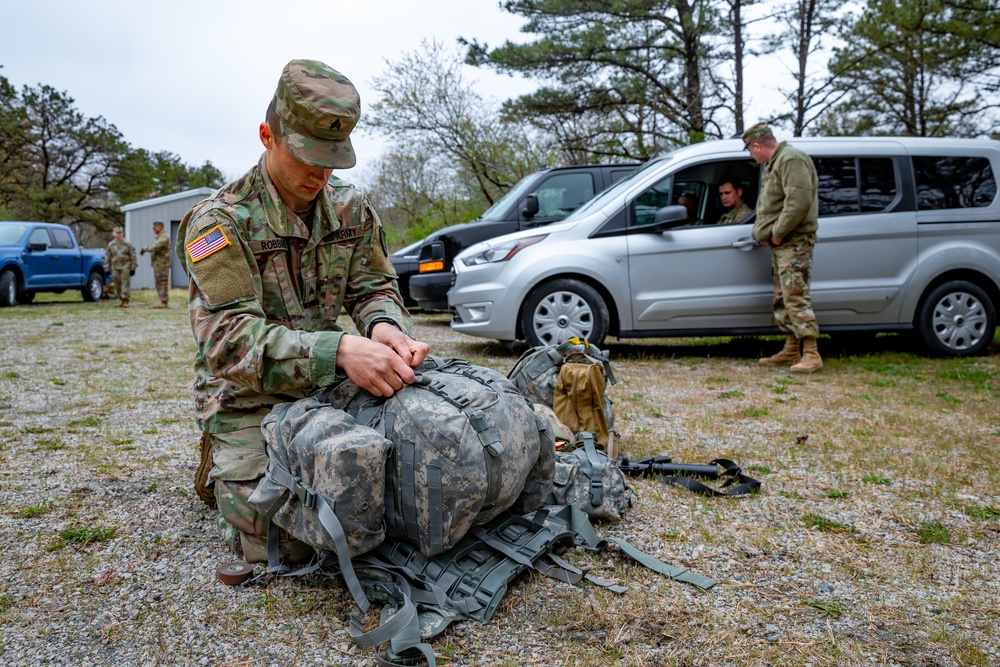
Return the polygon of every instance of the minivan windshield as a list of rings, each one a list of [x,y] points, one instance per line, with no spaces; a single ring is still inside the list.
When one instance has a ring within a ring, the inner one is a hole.
[[[503,214],[509,207],[511,202],[515,202],[528,193],[533,186],[538,181],[539,175],[539,171],[522,179],[510,190],[485,211],[479,218],[480,221],[490,221],[503,220]]]
[[[616,197],[621,192],[630,188],[633,181],[641,178],[645,171],[652,167],[663,163],[672,159],[672,154],[669,153],[660,157],[651,160],[637,170],[598,194],[568,216],[564,221],[572,221],[578,219],[603,206],[605,202]]]

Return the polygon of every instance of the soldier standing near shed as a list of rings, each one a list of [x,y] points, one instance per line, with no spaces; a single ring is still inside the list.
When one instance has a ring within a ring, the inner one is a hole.
[[[200,496],[220,509],[217,524],[231,548],[250,562],[266,561],[267,523],[248,500],[268,465],[260,424],[275,404],[301,399],[317,388],[348,378],[378,396],[388,396],[415,380],[414,370],[430,351],[428,345],[410,338],[411,318],[402,304],[381,223],[368,198],[350,184],[332,175],[333,170],[351,168],[357,163],[349,135],[360,118],[360,98],[354,85],[343,74],[316,60],[293,60],[283,68],[276,91],[257,133],[265,151],[256,167],[194,207],[181,222],[176,249],[188,272],[190,321],[197,346],[195,361],[195,398],[203,458],[194,484]],[[282,533],[280,548],[283,561],[307,558],[312,549]],[[337,322],[343,306],[362,335],[346,333]]]
[[[130,293],[130,279],[137,267],[137,256],[134,246],[128,241],[124,239],[124,227],[116,226],[113,232],[113,239],[106,248],[106,264],[111,268],[117,297],[121,300],[118,307],[129,307]]]
[[[151,263],[154,273],[156,289],[160,302],[152,308],[168,308],[169,292],[169,273],[171,262],[170,237],[164,229],[164,223],[156,220],[153,224],[153,231],[157,236],[153,245],[140,248],[140,254],[151,253]]]
[[[778,143],[767,123],[758,123],[741,134],[745,147],[756,162],[765,165],[760,193],[756,207],[757,215],[752,231],[755,240],[770,247],[772,255],[773,310],[778,327],[787,334],[783,350],[772,356],[760,359],[762,365],[779,365],[790,363],[792,372],[812,373],[824,366],[817,347],[818,325],[811,306],[810,285],[813,252],[818,226],[818,177],[812,158],[785,142]]]

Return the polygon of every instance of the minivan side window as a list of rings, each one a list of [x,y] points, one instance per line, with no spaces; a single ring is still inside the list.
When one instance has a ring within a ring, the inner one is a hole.
[[[672,177],[668,176],[645,191],[636,198],[633,205],[635,224],[640,226],[651,224],[655,221],[655,216],[658,210],[673,203],[671,199]]]
[[[895,200],[898,191],[893,161],[889,158],[860,158],[818,157],[813,159],[817,170],[818,182],[819,216],[823,216],[877,212],[884,211]]]
[[[916,183],[919,210],[932,210],[983,207],[990,205],[997,195],[996,181],[988,159],[983,157],[967,157],[935,156],[931,157],[913,156],[912,161]]]

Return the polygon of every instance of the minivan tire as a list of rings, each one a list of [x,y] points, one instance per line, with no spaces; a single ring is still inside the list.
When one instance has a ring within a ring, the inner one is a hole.
[[[521,314],[521,327],[524,338],[530,347],[559,344],[573,337],[584,338],[596,346],[601,346],[609,330],[609,311],[603,299],[595,289],[580,280],[564,278],[544,283],[531,292],[525,302]]]
[[[923,343],[932,354],[944,356],[972,356],[984,353],[994,337],[996,325],[996,314],[995,307],[986,291],[969,281],[954,280],[942,284],[932,290],[925,298],[920,308],[915,326]]]
[[[17,289],[17,278],[13,271],[9,270],[5,270],[0,275],[0,307],[8,307],[12,306],[16,303]]]

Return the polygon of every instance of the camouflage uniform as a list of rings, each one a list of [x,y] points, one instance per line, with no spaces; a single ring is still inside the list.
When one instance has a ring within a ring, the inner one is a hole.
[[[137,259],[135,247],[128,241],[124,239],[122,241],[112,240],[106,248],[106,264],[112,269],[117,297],[123,301],[130,300],[130,284],[131,272],[137,268]]]
[[[161,303],[166,304],[169,298],[169,272],[171,264],[170,235],[164,230],[159,233],[153,245],[142,248],[143,252],[149,251],[151,255],[151,264],[153,269],[157,294]]]
[[[818,337],[819,329],[812,309],[809,289],[810,285],[812,258],[818,226],[818,180],[814,164],[809,156],[785,142],[780,142],[765,166],[762,185],[757,204],[757,216],[752,232],[754,239],[767,244],[772,236],[783,239],[780,247],[772,247],[772,280],[774,293],[773,306],[775,319],[780,329],[798,339]]]
[[[741,222],[749,216],[754,210],[750,208],[742,200],[738,205],[727,211],[721,216],[717,224],[721,225],[734,224]]]
[[[197,345],[195,389],[199,428],[211,435],[214,464],[211,475],[221,516],[218,523],[231,543],[235,534],[230,526],[241,531],[242,548],[261,548],[266,541],[266,525],[247,500],[267,464],[260,423],[275,404],[300,399],[319,386],[329,385],[342,378],[336,366],[337,349],[343,332],[337,321],[343,307],[366,336],[377,321],[388,320],[409,335],[412,323],[398,292],[381,222],[366,197],[346,182],[332,177],[316,200],[311,220],[298,219],[280,200],[263,158],[245,175],[194,207],[179,225],[177,253],[183,256],[189,276],[189,315]],[[200,239],[212,238],[219,248],[193,262]],[[295,559],[294,542],[285,556]]]

